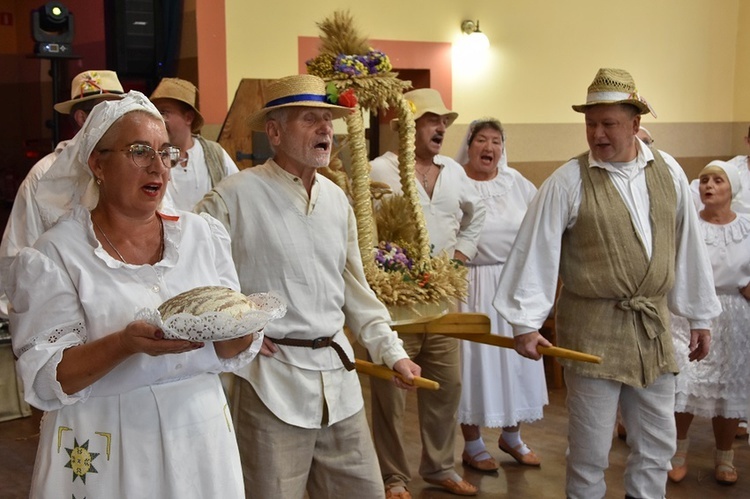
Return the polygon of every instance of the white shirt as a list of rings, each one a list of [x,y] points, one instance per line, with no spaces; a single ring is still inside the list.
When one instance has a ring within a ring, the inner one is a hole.
[[[175,207],[180,210],[191,211],[199,200],[213,187],[206,162],[204,151],[198,139],[194,137],[194,145],[187,152],[187,163],[175,166],[171,171],[171,176],[168,189]],[[239,172],[238,168],[226,151],[222,148],[224,168],[227,176]]]
[[[38,240],[33,248],[23,248],[11,267],[11,280],[6,288],[13,307],[10,316],[14,352],[19,358],[17,365],[23,379],[27,402],[44,410],[53,410],[94,397],[121,394],[139,387],[169,382],[207,372],[219,372],[225,369],[226,361],[218,357],[211,343],[188,353],[152,357],[146,354],[132,355],[99,380],[75,394],[65,395],[56,378],[56,370],[64,349],[96,340],[124,328],[142,307],[156,308],[169,298],[198,286],[222,285],[237,289],[239,285],[229,249],[229,239],[225,229],[213,218],[182,212],[179,218],[164,216],[164,257],[156,265],[129,265],[113,258],[104,250],[94,234],[88,210],[78,206]],[[258,352],[262,340],[261,336],[249,349]]]
[[[507,258],[529,204],[537,191],[536,186],[514,169],[506,166],[500,167],[495,178],[487,181],[470,180],[478,192],[486,207],[486,216],[481,234],[477,245],[478,251],[476,255],[467,265],[471,266],[504,264]]]
[[[461,165],[446,156],[436,155],[433,162],[441,168],[431,199],[422,185],[417,181],[417,187],[430,241],[433,246],[433,254],[437,254],[444,250],[448,252],[449,257],[453,257],[454,250],[464,254],[471,260],[477,252],[477,244],[485,217],[485,206]],[[398,156],[392,152],[388,152],[371,161],[371,180],[389,185],[394,195],[402,194],[401,182],[399,173]]]
[[[313,339],[331,335],[353,361],[354,353],[343,331],[345,322],[376,363],[392,367],[396,361],[408,357],[397,335],[388,327],[389,313],[369,287],[365,278],[357,240],[356,219],[344,192],[329,180],[317,174],[309,197],[301,181],[270,160],[264,164],[241,172],[226,179],[198,203],[196,210],[209,212],[228,227],[232,238],[232,249],[243,293],[249,294],[261,289],[275,291],[287,299],[287,315],[269,324],[264,331],[267,336],[277,338]],[[254,363],[235,373],[251,383],[263,402],[278,418],[292,425],[305,428],[320,428],[324,403],[328,410],[328,424],[335,424],[364,408],[360,384],[355,371],[347,372],[331,347],[316,349],[278,345],[279,350],[272,358],[260,356]]]
[[[555,171],[544,183],[530,205],[502,274],[493,305],[506,320],[513,325],[514,336],[538,330],[548,316],[555,298],[563,233],[575,224],[582,197],[582,183],[577,159],[573,159]],[[711,319],[719,314],[721,309],[714,291],[710,265],[685,175],[679,164],[668,154],[661,152],[673,178],[677,197],[675,283],[668,296],[668,303],[671,311],[690,320],[692,328],[710,329]],[[606,170],[628,209],[634,226],[638,233],[650,258],[652,247],[652,235],[649,217],[650,202],[646,185],[645,167],[654,155],[639,140],[639,153],[634,162],[626,167],[598,161],[589,153],[590,168],[602,168]]]
[[[722,225],[712,224],[700,218],[700,225],[708,251],[713,271],[714,282],[717,293],[728,294],[737,294],[740,287],[745,287],[750,281],[750,216],[743,214],[738,214],[736,219],[727,224]]]
[[[68,174],[58,172],[66,169],[65,160],[56,161],[64,150],[71,144],[72,140],[66,140],[59,143],[54,151],[37,162],[29,172],[19,188],[0,245],[0,292],[8,279],[7,272],[13,260],[21,249],[32,246],[41,235],[55,225],[61,216],[71,210],[88,191],[93,174],[85,173],[75,180]],[[160,207],[162,212],[173,213],[174,209],[170,194],[166,192]],[[7,301],[3,294],[0,298],[0,316],[7,312]],[[40,196],[39,190],[40,182],[46,185],[44,198]]]
[[[54,151],[40,159],[30,170],[19,187],[0,244],[0,317],[8,317],[8,302],[3,289],[3,282],[8,279],[7,272],[12,261],[20,250],[25,247],[32,246],[41,234],[48,229],[41,216],[35,195],[39,180],[49,169],[60,154],[70,141],[64,140],[57,145]]]

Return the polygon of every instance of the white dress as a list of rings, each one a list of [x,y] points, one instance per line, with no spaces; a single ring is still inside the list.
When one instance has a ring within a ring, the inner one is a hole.
[[[475,425],[482,427],[504,427],[513,426],[520,422],[530,422],[543,418],[543,407],[548,401],[543,364],[520,356],[513,350],[461,340],[462,374],[462,392],[458,415],[459,423]],[[491,318],[492,333],[512,338],[512,328],[505,322],[492,305],[502,269],[528,205],[537,190],[533,184],[512,168],[502,167],[495,178],[489,181],[472,181],[485,203],[487,215],[478,246],[478,254],[469,262],[469,294],[466,304],[460,304],[460,311],[485,313]]]
[[[261,338],[234,359],[219,359],[211,343],[188,353],[152,357],[145,354],[132,355],[99,380],[75,394],[65,395],[55,375],[64,349],[101,338],[125,327],[141,307],[155,308],[168,298],[199,285],[222,285],[240,288],[231,258],[228,234],[216,219],[182,212],[179,218],[164,216],[164,256],[156,265],[128,265],[112,258],[95,238],[88,211],[80,206],[41,237],[33,248],[23,248],[11,268],[12,280],[7,292],[14,309],[10,315],[14,349],[29,403],[47,412],[43,418],[30,497],[102,498],[109,497],[148,497],[171,498],[200,497],[244,498],[244,490],[237,444],[225,397],[217,373],[249,363],[260,347]]]
[[[686,412],[703,417],[745,418],[750,399],[750,304],[739,292],[739,288],[750,283],[750,216],[738,214],[736,220],[724,225],[717,225],[701,220],[700,224],[711,260],[717,294],[723,309],[721,315],[712,322],[710,350],[706,358],[698,362],[688,362],[689,327],[686,319],[672,315],[672,325],[676,355],[680,371],[676,379],[676,393],[675,412]]]

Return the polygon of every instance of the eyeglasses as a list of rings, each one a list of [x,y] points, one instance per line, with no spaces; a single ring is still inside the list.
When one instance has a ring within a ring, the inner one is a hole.
[[[102,149],[97,152],[101,153],[114,152],[124,152],[130,156],[134,164],[140,168],[148,168],[152,163],[154,158],[158,154],[163,165],[168,168],[174,167],[180,159],[180,148],[173,146],[169,146],[162,150],[156,150],[149,146],[144,144],[133,144],[127,148],[118,150],[110,149]]]

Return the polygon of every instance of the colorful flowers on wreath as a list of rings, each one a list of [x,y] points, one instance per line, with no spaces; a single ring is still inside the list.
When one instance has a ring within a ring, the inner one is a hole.
[[[341,73],[352,76],[363,76],[389,72],[393,68],[387,55],[380,51],[372,49],[364,55],[353,55],[339,54],[332,65],[335,72]]]
[[[352,88],[349,88],[342,92],[339,91],[334,82],[329,82],[326,86],[326,99],[329,103],[345,107],[352,108],[356,107],[357,103],[357,97]]]
[[[413,268],[413,260],[408,255],[406,250],[395,244],[390,242],[381,241],[374,250],[374,256],[376,264],[378,267],[388,272],[398,272],[407,273]]]

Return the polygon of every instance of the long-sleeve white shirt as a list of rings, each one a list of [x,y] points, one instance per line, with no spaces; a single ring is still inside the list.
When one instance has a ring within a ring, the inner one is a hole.
[[[0,317],[8,317],[8,301],[3,291],[3,281],[8,279],[7,272],[10,265],[15,257],[22,248],[32,246],[42,233],[48,229],[41,216],[35,195],[39,179],[47,172],[54,162],[70,141],[64,139],[56,146],[55,150],[42,158],[31,168],[19,187],[0,244]]]
[[[440,172],[431,198],[418,182],[417,187],[430,241],[433,246],[433,255],[445,250],[451,258],[454,251],[459,251],[471,259],[477,254],[477,244],[485,218],[485,206],[462,166],[449,157],[436,155],[433,162],[440,167]],[[394,195],[402,194],[397,154],[388,152],[372,161],[371,180],[389,185]]]
[[[266,326],[264,333],[271,338],[313,339],[331,335],[352,360],[354,352],[343,330],[345,322],[376,363],[391,366],[398,360],[408,357],[397,335],[388,326],[389,314],[367,284],[359,251],[354,213],[343,191],[326,178],[317,174],[309,197],[299,177],[289,174],[270,159],[265,164],[243,171],[224,180],[198,203],[195,210],[209,212],[227,227],[232,238],[232,250],[243,293],[273,290],[287,299],[287,315]],[[329,347],[317,349],[278,345],[279,351],[271,357],[261,356],[249,366],[234,373],[250,382],[263,402],[277,417],[291,425],[306,428],[320,428],[324,407],[328,408],[328,424],[333,424],[354,414],[363,408],[364,403],[358,378],[353,371],[346,371],[334,350]]]
[[[563,233],[575,225],[582,197],[582,183],[577,159],[573,159],[554,172],[544,183],[529,207],[503,271],[493,305],[506,320],[513,325],[514,336],[538,330],[542,325],[553,305],[556,289]],[[720,313],[721,308],[715,294],[711,269],[685,174],[675,159],[662,151],[662,155],[670,170],[677,194],[675,284],[668,296],[669,309],[674,313],[690,319],[692,328],[710,329],[711,319]],[[649,216],[650,203],[646,182],[645,167],[653,158],[652,152],[639,141],[639,153],[633,162],[617,166],[596,160],[589,152],[590,168],[605,168],[628,209],[634,226],[650,259],[652,247],[652,234]]]
[[[191,211],[204,195],[213,188],[203,148],[198,139],[194,139],[194,145],[187,152],[187,162],[183,165],[178,165],[171,169],[171,176],[168,186],[168,191],[176,208],[182,210]],[[237,173],[239,169],[226,151],[222,147],[224,169],[227,176]]]
[[[29,403],[44,410],[53,410],[95,397],[117,395],[140,387],[188,378],[207,372],[218,372],[239,367],[232,359],[220,359],[210,342],[200,349],[185,353],[159,356],[143,354],[132,355],[94,383],[75,394],[65,395],[56,377],[56,369],[66,348],[93,341],[118,331],[134,320],[137,311],[145,307],[155,309],[169,298],[198,286],[221,285],[237,289],[239,285],[229,249],[229,239],[224,227],[211,217],[182,212],[180,218],[164,216],[164,257],[155,265],[129,265],[113,258],[104,250],[94,234],[89,212],[80,205],[54,227],[41,236],[33,248],[22,248],[10,269],[12,279],[7,288],[13,308],[10,315],[13,346]],[[258,338],[249,349],[258,352],[262,340]],[[254,355],[244,357],[248,363]]]

